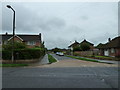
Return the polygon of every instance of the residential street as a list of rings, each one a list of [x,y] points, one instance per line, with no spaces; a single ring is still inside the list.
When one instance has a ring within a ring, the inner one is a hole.
[[[67,57],[61,56],[52,55],[59,60],[58,62],[51,64],[47,65],[35,66],[27,67],[9,68],[3,68],[3,88],[117,88],[118,86],[118,68],[116,65],[108,64],[104,64],[102,63],[98,64],[94,62],[90,62],[73,59]],[[64,61],[64,63],[67,63],[68,61],[68,65],[66,64],[62,65],[62,61]],[[72,62],[73,64],[73,65],[71,64]],[[61,64],[61,68],[60,66]],[[95,65],[96,64],[98,65]],[[65,66],[66,65],[68,66]]]
[[[119,3],[114,1],[114,2],[107,0],[105,4],[104,1],[97,0],[93,1],[94,0],[87,0],[90,2],[86,2],[86,0],[74,0],[76,1],[66,0],[61,2],[61,0],[45,0],[45,2],[39,2],[35,0],[31,4],[31,0],[27,0],[24,2],[19,2],[19,0],[2,0],[1,5],[1,21],[2,19],[1,26],[2,26],[0,36],[0,53],[1,57],[0,60],[0,64],[2,80],[2,90],[11,89],[19,89],[17,88],[24,89],[34,89],[55,88],[82,89],[82,88],[86,89],[87,88],[91,90],[98,90],[99,88],[104,89],[112,90],[116,90],[120,89],[119,84],[119,78],[120,65],[119,67],[120,59],[120,31],[118,31],[119,26],[118,22],[120,15]]]

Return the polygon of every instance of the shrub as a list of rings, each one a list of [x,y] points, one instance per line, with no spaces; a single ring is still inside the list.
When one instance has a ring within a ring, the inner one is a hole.
[[[80,46],[83,52],[84,51],[90,50],[90,45],[86,43],[81,44]]]
[[[14,49],[22,49],[26,48],[26,45],[20,42],[14,42]],[[2,46],[4,50],[12,50],[13,45],[12,42],[8,42],[8,43]]]
[[[79,46],[77,46],[73,48],[73,51],[81,51],[81,47]]]
[[[8,60],[12,58],[12,52],[7,50],[3,50],[2,53],[2,58],[6,60]]]
[[[39,48],[35,49],[31,49],[25,48],[27,49],[15,49],[14,52],[14,59],[16,60],[25,59],[23,60],[28,59],[35,59],[39,58],[45,54],[45,50],[43,49],[37,49]],[[3,60],[8,60],[9,59],[10,60],[11,59],[12,51],[4,50],[2,52],[2,56]]]

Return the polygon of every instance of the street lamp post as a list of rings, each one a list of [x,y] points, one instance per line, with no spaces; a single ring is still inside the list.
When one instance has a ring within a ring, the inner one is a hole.
[[[9,5],[7,5],[7,8],[11,9],[13,12],[13,34],[12,47],[12,63],[14,60],[14,42],[15,30],[15,10]]]

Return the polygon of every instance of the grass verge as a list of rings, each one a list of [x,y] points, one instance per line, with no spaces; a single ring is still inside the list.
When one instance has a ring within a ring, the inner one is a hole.
[[[101,63],[101,62],[96,60],[84,58],[77,57],[75,56],[71,56],[67,55],[67,57],[70,57],[76,59],[87,61],[97,62]]]
[[[17,67],[24,66],[28,66],[28,64],[0,64],[0,67]]]
[[[48,57],[49,63],[57,62],[57,61],[52,55],[48,54]]]

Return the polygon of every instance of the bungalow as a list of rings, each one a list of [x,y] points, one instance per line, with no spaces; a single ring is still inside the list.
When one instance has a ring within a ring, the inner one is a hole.
[[[105,44],[100,44],[96,47],[98,48],[100,52],[99,51],[100,55],[105,56],[118,57],[120,57],[120,36],[117,37],[111,40],[110,38],[109,38],[107,43]]]
[[[73,48],[79,46],[79,41],[78,43],[75,39],[75,42],[67,47],[71,50],[73,50]]]
[[[42,42],[41,37],[41,33],[38,35],[27,35],[21,34],[17,34],[14,36],[14,41],[24,43],[30,48],[36,47],[36,46],[40,47]],[[5,33],[7,34],[1,34],[0,37],[2,37],[2,40],[0,42],[1,46],[3,44],[5,44],[10,41],[13,40],[13,38],[12,34],[11,34]]]
[[[90,46],[90,50],[93,50],[94,48],[94,44],[93,44],[89,42],[85,39],[79,44],[88,44]]]
[[[85,39],[80,43],[75,40],[75,42],[69,46],[67,47],[72,50],[73,50],[73,48],[81,45],[82,44],[86,44],[90,45],[90,50],[93,50],[94,48],[94,44],[93,44],[89,42]]]

